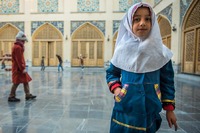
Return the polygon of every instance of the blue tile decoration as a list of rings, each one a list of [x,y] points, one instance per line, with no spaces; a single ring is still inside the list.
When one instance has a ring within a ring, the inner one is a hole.
[[[154,5],[158,4],[161,0],[154,0]]]
[[[58,0],[38,0],[38,12],[40,12],[47,13],[58,12]]]
[[[9,24],[13,25],[19,29],[19,30],[24,31],[24,22],[0,22],[0,28],[1,28],[6,25]]]
[[[172,25],[172,4],[171,4],[168,6],[156,15],[162,15],[166,17],[166,19],[167,17],[170,22]]]
[[[99,10],[99,0],[77,0],[77,6],[78,12],[98,12]]]
[[[184,17],[188,9],[192,2],[192,0],[180,0],[180,23],[182,23]]]
[[[113,23],[113,35],[117,32],[120,25],[121,20],[114,20]]]
[[[37,28],[46,23],[49,23],[56,27],[62,34],[63,36],[64,32],[64,22],[62,21],[35,21],[31,22],[31,34],[33,34],[33,33]]]
[[[119,0],[119,11],[121,11],[125,12],[134,4],[142,1],[143,0]]]
[[[105,36],[105,21],[71,21],[71,34],[79,27],[85,23],[89,22],[90,23],[95,26],[101,31],[102,31]]]
[[[15,14],[19,13],[19,0],[0,0],[0,4],[1,2],[0,7],[0,14]]]

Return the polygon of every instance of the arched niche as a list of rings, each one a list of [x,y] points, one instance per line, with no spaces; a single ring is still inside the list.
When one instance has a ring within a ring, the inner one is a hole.
[[[32,64],[34,66],[40,66],[41,64],[41,60],[43,55],[44,56],[45,62],[45,66],[57,66],[58,62],[57,57],[56,59],[56,54],[60,55],[62,58],[63,54],[63,37],[59,30],[51,24],[50,23],[46,23],[42,25],[33,33],[32,40],[32,51],[33,49]]]
[[[11,54],[12,47],[16,39],[15,38],[17,34],[19,31],[16,27],[11,24],[7,23],[9,24],[4,25],[1,29],[0,27],[0,57],[1,57],[5,54]]]
[[[170,49],[171,49],[171,29],[172,29],[169,21],[168,20],[168,19],[161,15],[159,15],[158,20],[157,18],[160,29],[160,31],[163,43],[164,44]]]
[[[90,23],[87,22],[82,25],[76,30],[74,32],[72,35],[72,47],[71,51],[72,55],[71,62],[71,66],[80,66],[80,62],[78,58],[78,57],[81,53],[84,57],[84,65],[90,67],[103,67],[104,65],[104,36],[102,32],[95,26]]]
[[[112,52],[114,55],[114,51],[117,38],[118,32],[119,31],[115,32],[114,36],[113,37],[113,43],[112,48]]]
[[[183,20],[182,31],[182,36],[183,52],[182,68],[182,72],[187,73],[200,75],[200,14],[200,1],[198,0],[194,0],[191,4]]]

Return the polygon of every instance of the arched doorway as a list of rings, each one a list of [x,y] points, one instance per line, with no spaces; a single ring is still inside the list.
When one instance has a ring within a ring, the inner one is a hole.
[[[170,50],[171,48],[171,27],[169,21],[164,17],[160,15],[158,18],[158,23],[160,28],[161,38],[162,36],[163,45],[164,43],[166,47],[167,46]]]
[[[103,35],[96,27],[89,23],[85,23],[73,33],[72,38],[72,55],[71,66],[80,66],[80,62],[78,58],[77,57],[81,54],[85,57],[84,60],[84,66],[95,67],[103,67],[104,65],[104,60],[103,53],[104,53],[103,49],[104,39]]]
[[[183,41],[182,39],[183,45],[183,59],[182,68],[182,72],[187,73],[200,75],[200,15],[199,17],[200,11],[200,1],[198,0],[194,0],[187,12],[186,14],[183,22],[182,33]]]
[[[62,58],[63,54],[63,48],[62,43],[63,45],[62,38],[62,34],[52,25],[48,23],[47,23],[43,25],[38,29],[37,29],[33,35],[33,40],[32,38],[33,44],[32,42],[33,55],[33,59],[32,65],[35,66],[40,66],[41,64],[41,60],[43,55],[44,56],[45,62],[45,66],[57,66],[58,62],[57,57],[56,59],[56,54],[60,55]]]
[[[17,34],[20,31],[12,25],[11,24],[7,24],[1,28],[0,31],[0,57],[1,57],[5,54],[11,54],[12,47],[15,41],[15,38]]]
[[[112,54],[114,54],[115,46],[117,38],[118,32],[119,31],[115,32],[114,36],[113,37],[113,41]]]

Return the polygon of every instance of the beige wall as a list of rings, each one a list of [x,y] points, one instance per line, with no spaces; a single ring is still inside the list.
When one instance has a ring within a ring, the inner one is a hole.
[[[20,14],[14,15],[1,15],[1,21],[5,22],[16,21],[25,21],[25,32],[29,40],[26,46],[26,50],[25,54],[27,59],[30,61],[32,60],[32,49],[31,44],[32,40],[31,33],[31,21],[64,21],[63,48],[64,61],[68,60],[69,62],[71,59],[71,38],[70,31],[71,21],[76,21],[97,20],[104,20],[106,24],[105,23],[106,29],[105,35],[104,60],[106,62],[112,58],[112,53],[113,31],[113,20],[121,20],[125,13],[118,11],[119,7],[118,0],[100,0],[100,11],[93,13],[83,13],[77,12],[77,5],[76,0],[59,0],[59,4],[58,13],[50,14],[41,14],[37,13],[37,5],[36,0],[20,0]],[[181,31],[179,25],[180,8],[179,10],[180,0],[163,0],[158,4],[154,6],[153,0],[143,0],[145,1],[153,6],[156,13],[158,13],[168,6],[168,5],[173,4],[172,23],[173,25],[176,24],[177,30],[176,32],[172,32],[172,42],[171,49],[174,54],[173,61],[178,65],[181,61]],[[109,35],[110,41],[106,40]],[[66,35],[68,38],[66,41]]]

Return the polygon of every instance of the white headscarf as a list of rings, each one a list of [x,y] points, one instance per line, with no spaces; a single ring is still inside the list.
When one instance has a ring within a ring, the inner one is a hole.
[[[111,63],[115,66],[122,69],[130,72],[141,73],[149,72],[154,71],[159,69],[163,66],[171,59],[173,55],[171,51],[162,43],[162,38],[161,38],[159,26],[154,12],[151,6],[146,3],[142,2],[139,3],[135,4],[128,10],[128,11],[123,18],[120,24],[117,40],[116,42],[114,54],[111,60]],[[152,27],[149,36],[145,39],[143,40],[135,35],[132,31],[132,20],[133,16],[137,9],[142,6],[147,7],[150,9],[152,22]]]
[[[27,41],[28,43],[28,40],[26,36],[23,31],[19,31],[16,36],[17,41],[18,40]]]

